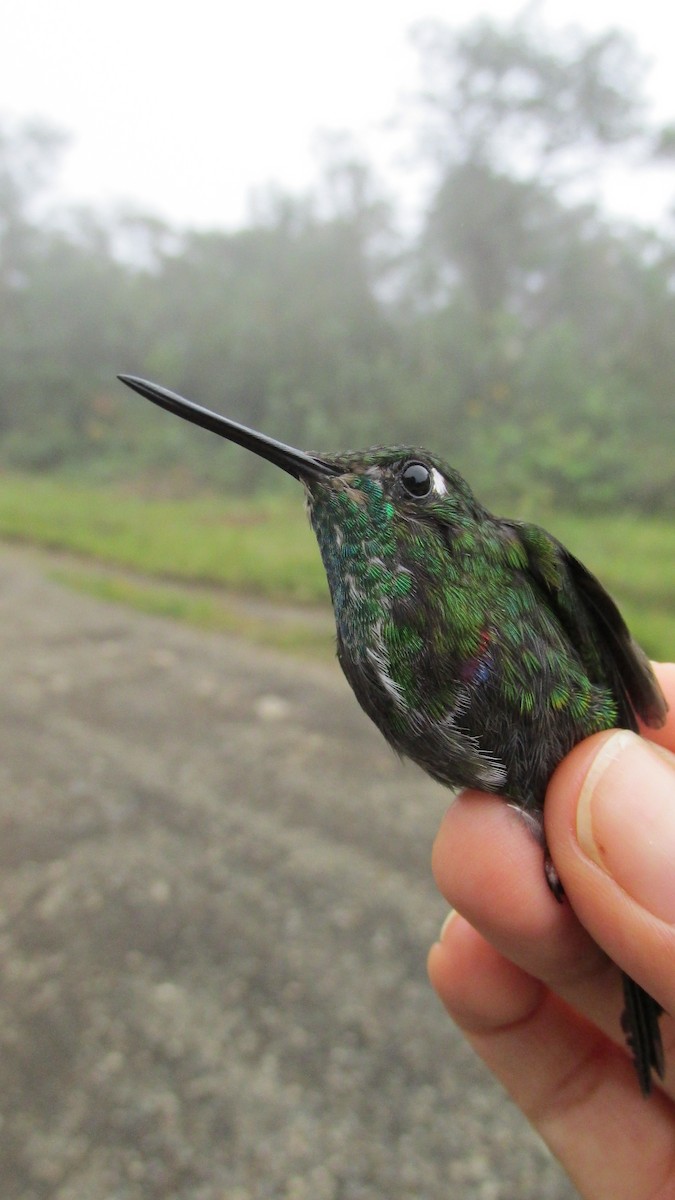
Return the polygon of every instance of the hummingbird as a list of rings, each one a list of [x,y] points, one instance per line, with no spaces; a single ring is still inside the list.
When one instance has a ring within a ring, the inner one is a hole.
[[[338,661],[360,705],[394,749],[448,788],[475,788],[502,796],[519,811],[543,847],[545,877],[554,896],[562,902],[563,888],[545,844],[543,814],[546,786],[556,766],[576,743],[598,731],[620,726],[639,732],[638,717],[650,728],[662,726],[668,708],[646,655],[632,638],[617,606],[594,575],[553,536],[535,524],[496,517],[480,503],[461,474],[434,454],[417,447],[380,447],[318,456],[290,446],[204,408],[160,386],[132,375],[119,375],[122,382],[158,406],[254,452],[300,481],[327,577],[336,623]],[[663,1079],[664,1059],[659,1024],[662,1007],[624,973],[622,1027],[643,1095],[651,1094],[654,1073]]]

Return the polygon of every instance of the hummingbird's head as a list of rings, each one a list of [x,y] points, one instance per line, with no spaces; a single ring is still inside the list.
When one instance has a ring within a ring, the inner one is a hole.
[[[486,515],[462,477],[441,460],[421,449],[401,447],[372,449],[335,455],[314,455],[285,444],[203,408],[159,386],[134,377],[119,376],[124,383],[159,406],[248,449],[294,476],[304,485],[311,522],[316,533],[337,612],[346,596],[370,610],[369,619],[375,619],[377,604],[394,595],[404,596],[410,589],[412,576],[439,576],[449,540],[455,540],[462,553],[471,549],[476,522]],[[371,611],[367,599],[375,604]]]
[[[343,644],[361,645],[369,630],[377,629],[397,602],[399,615],[406,606],[424,604],[430,621],[435,620],[436,602],[442,607],[444,589],[452,569],[452,545],[461,556],[473,549],[480,520],[487,515],[475,499],[463,477],[435,456],[416,447],[379,448],[322,458],[335,473],[304,478],[309,516],[319,544]]]
[[[363,451],[355,451],[336,455],[322,455],[320,461],[330,468],[330,474],[309,475],[303,479],[307,493],[310,514],[337,506],[341,509],[350,504],[380,520],[382,515],[391,519],[395,517],[415,525],[461,523],[480,518],[484,511],[478,503],[463,477],[440,458],[423,449],[411,447],[376,447]]]

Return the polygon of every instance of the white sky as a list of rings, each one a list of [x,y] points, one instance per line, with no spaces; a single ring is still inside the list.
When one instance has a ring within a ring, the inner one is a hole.
[[[398,98],[416,88],[417,58],[407,36],[411,24],[430,17],[460,26],[481,13],[507,18],[523,8],[516,0],[349,0],[330,5],[311,0],[180,0],[2,0],[0,15],[0,116],[42,116],[69,132],[73,139],[61,172],[62,193],[69,200],[104,203],[127,200],[180,224],[234,225],[244,220],[251,190],[272,180],[295,190],[308,185],[316,172],[313,152],[316,130],[349,130],[380,162],[386,159],[389,144],[382,126],[396,110]],[[663,0],[541,0],[540,14],[557,26],[573,21],[592,31],[618,26],[634,34],[642,53],[652,62],[648,87],[659,115],[675,117],[675,11]],[[670,179],[661,171],[656,179],[628,178],[622,188],[622,207],[647,218],[665,208],[671,195]]]

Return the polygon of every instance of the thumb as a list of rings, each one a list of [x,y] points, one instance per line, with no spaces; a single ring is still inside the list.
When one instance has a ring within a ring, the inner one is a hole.
[[[576,915],[606,953],[670,1012],[675,1012],[675,755],[629,731],[617,730],[595,735],[577,746],[560,765],[549,786],[545,808],[547,837],[552,856]]]

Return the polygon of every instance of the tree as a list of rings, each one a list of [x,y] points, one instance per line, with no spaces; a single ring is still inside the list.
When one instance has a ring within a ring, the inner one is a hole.
[[[537,484],[553,501],[613,503],[627,494],[628,463],[639,424],[643,448],[654,438],[662,412],[655,373],[648,369],[641,346],[655,341],[658,315],[673,310],[660,239],[613,228],[594,202],[578,198],[605,158],[630,146],[648,147],[654,133],[646,121],[640,87],[641,65],[628,38],[613,32],[593,38],[574,32],[556,37],[541,28],[530,9],[507,26],[481,20],[458,33],[436,23],[423,25],[417,32],[426,84],[421,149],[433,172],[431,194],[414,259],[413,285],[434,371],[428,378],[427,405],[443,426],[438,384],[444,376],[455,453],[459,452],[475,479],[512,491]],[[658,495],[673,481],[672,467],[659,471]]]
[[[647,144],[642,89],[644,67],[629,36],[614,30],[592,37],[577,29],[555,32],[540,24],[531,6],[507,25],[483,17],[458,32],[439,22],[425,22],[418,26],[414,37],[420,52],[425,85],[421,98],[425,112],[423,135],[426,152],[433,157],[442,174],[458,163],[488,163],[494,170],[558,185],[577,178],[581,170],[597,169],[599,153],[625,147],[631,141]]]

